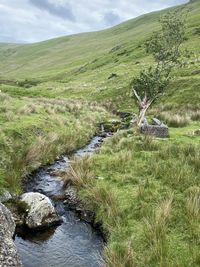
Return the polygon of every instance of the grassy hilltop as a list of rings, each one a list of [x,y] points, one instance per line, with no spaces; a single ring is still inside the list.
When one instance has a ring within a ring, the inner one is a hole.
[[[155,104],[148,114],[150,119],[154,114],[170,126],[170,138],[166,140],[139,135],[134,129],[123,130],[107,140],[100,150],[92,156],[81,159],[74,159],[72,173],[63,178],[74,184],[91,209],[95,211],[98,220],[101,220],[108,239],[105,249],[105,258],[109,267],[200,267],[200,182],[200,102],[200,45],[200,0],[194,0],[185,5],[170,9],[186,7],[189,12],[187,18],[187,38],[183,46],[194,53],[183,67],[174,71],[168,94]],[[106,30],[63,37],[34,44],[0,44],[0,188],[7,188],[13,193],[19,194],[21,190],[21,177],[41,165],[53,160],[62,153],[71,151],[83,145],[95,132],[98,123],[114,117],[110,113],[117,110],[137,111],[133,100],[130,96],[130,81],[142,68],[147,67],[152,63],[152,58],[145,53],[144,42],[159,27],[158,18],[168,10],[163,10],[138,17]]]

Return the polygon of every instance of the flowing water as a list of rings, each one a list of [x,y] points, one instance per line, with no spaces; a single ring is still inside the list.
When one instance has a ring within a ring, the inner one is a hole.
[[[99,267],[103,265],[102,262],[101,254],[103,246],[103,239],[101,235],[88,224],[80,220],[74,212],[70,211],[62,201],[53,201],[58,213],[62,216],[63,222],[60,226],[49,228],[45,230],[37,232],[32,232],[29,230],[24,231],[16,236],[15,241],[23,263],[24,267]],[[53,172],[65,170],[70,166],[69,158],[64,156],[51,165],[41,168],[32,174],[25,184],[25,192],[40,192],[51,198],[58,196],[62,193],[63,187],[63,183]],[[102,141],[103,137],[94,137],[89,144],[82,149],[79,150],[74,154],[80,157],[92,152]]]

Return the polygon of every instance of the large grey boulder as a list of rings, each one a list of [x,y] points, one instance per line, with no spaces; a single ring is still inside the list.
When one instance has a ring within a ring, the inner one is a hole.
[[[47,227],[53,225],[60,224],[61,220],[56,211],[50,199],[44,195],[40,193],[36,193],[30,192],[31,193],[26,193],[21,196],[21,201],[26,203],[27,207],[27,215],[25,219],[25,223],[29,228],[34,229],[43,227]]]
[[[13,236],[15,231],[15,223],[11,213],[1,202],[0,204],[0,266],[3,267],[21,267],[22,265],[21,261],[17,252],[17,250],[13,240]]]

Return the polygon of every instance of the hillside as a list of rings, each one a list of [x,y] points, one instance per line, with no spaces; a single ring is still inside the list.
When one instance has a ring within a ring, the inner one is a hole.
[[[55,39],[39,43],[22,45],[6,44],[0,44],[0,80],[32,80],[44,83],[25,91],[23,90],[18,92],[19,94],[40,95],[42,88],[42,95],[52,97],[68,97],[85,98],[90,100],[109,101],[112,99],[116,105],[124,105],[124,100],[126,100],[125,108],[132,108],[132,103],[129,99],[129,94],[130,90],[129,85],[131,79],[139,70],[150,62],[151,58],[146,55],[143,47],[143,43],[158,27],[158,19],[166,10],[154,12],[128,21],[107,30],[96,32],[79,34]],[[193,102],[199,103],[199,99],[196,90],[199,85],[199,75],[198,68],[195,57],[192,57],[190,65],[178,71],[176,81],[171,87],[173,88],[178,86],[181,92],[180,84],[181,84],[189,98],[181,96],[180,102],[176,93],[171,101],[183,104]],[[200,1],[192,1],[186,5],[189,11],[187,21],[188,39],[185,43],[185,47],[199,55],[199,33],[200,5]],[[9,94],[16,93],[14,88],[2,88],[2,90],[8,92]],[[117,78],[108,80],[108,78],[113,73],[117,73]],[[194,87],[190,84],[192,78]]]

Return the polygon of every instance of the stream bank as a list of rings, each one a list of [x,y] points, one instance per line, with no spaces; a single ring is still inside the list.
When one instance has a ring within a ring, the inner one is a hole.
[[[15,242],[22,260],[24,267],[33,267],[37,266],[46,267],[64,267],[68,266],[73,267],[100,267],[103,265],[102,252],[104,244],[104,239],[100,231],[92,227],[91,223],[93,222],[94,215],[88,211],[87,212],[77,198],[75,193],[72,188],[66,191],[63,187],[63,181],[56,175],[60,172],[65,171],[70,167],[70,159],[66,156],[62,156],[51,165],[42,167],[31,175],[24,183],[24,192],[36,192],[41,193],[50,198],[55,207],[57,212],[64,222],[56,227],[52,227],[38,231],[32,231],[27,228],[22,228],[18,229],[15,240]],[[105,137],[105,135],[94,137],[89,144],[72,154],[81,157],[93,152],[101,143]]]

